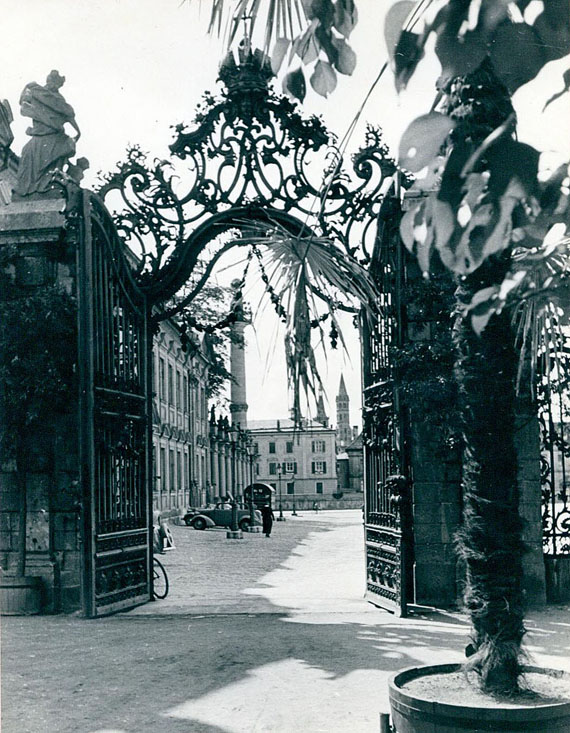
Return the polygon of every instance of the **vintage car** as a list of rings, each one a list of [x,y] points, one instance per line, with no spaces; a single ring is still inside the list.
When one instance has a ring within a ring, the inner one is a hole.
[[[191,526],[198,530],[203,530],[207,528],[218,526],[222,527],[231,528],[232,522],[232,511],[231,504],[227,502],[219,502],[214,507],[198,508],[190,507],[184,516],[183,519],[187,526]],[[237,508],[237,519],[239,528],[244,531],[250,526],[250,514],[249,509]],[[261,514],[258,510],[254,510],[255,524],[261,524],[262,520]]]

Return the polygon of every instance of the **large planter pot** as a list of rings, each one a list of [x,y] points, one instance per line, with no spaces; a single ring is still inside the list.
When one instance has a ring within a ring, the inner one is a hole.
[[[444,675],[458,672],[462,669],[460,664],[439,665],[408,668],[392,676],[389,681],[389,693],[393,724],[395,733],[517,733],[533,731],[537,733],[554,733],[570,731],[570,701],[541,704],[515,704],[502,707],[500,703],[490,706],[476,706],[451,704],[423,699],[406,689],[406,684],[419,678],[434,675]],[[555,670],[532,667],[525,667],[525,672],[530,672],[570,681],[570,674]]]
[[[42,605],[42,578],[38,576],[11,576],[3,574],[0,577],[0,613],[3,615],[28,615],[41,613]]]

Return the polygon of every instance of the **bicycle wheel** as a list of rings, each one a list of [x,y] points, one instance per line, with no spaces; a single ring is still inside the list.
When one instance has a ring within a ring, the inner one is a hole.
[[[168,595],[169,585],[168,577],[163,566],[157,558],[153,558],[153,595],[155,599],[164,599]]]

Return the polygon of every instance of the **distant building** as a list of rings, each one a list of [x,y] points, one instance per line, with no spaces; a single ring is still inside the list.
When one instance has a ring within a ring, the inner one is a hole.
[[[361,433],[346,447],[345,451],[348,458],[348,489],[353,492],[362,492],[364,485],[364,473],[363,442],[362,435]]]
[[[294,501],[297,509],[307,503],[311,505],[314,501],[330,499],[337,490],[335,443],[335,430],[314,420],[303,420],[301,428],[295,429],[294,422],[290,419],[276,420],[248,421],[248,429],[252,438],[256,455],[255,466],[255,480],[267,483],[276,489],[276,502],[278,507],[280,487],[283,509],[292,509]]]
[[[208,361],[204,339],[198,349],[191,348],[185,352],[182,348],[179,330],[172,321],[163,321],[153,343],[154,378],[153,431],[154,484],[153,503],[157,510],[184,508],[191,504],[200,506],[206,499],[206,492],[209,475],[209,418],[206,391],[208,375]]]
[[[343,450],[354,438],[350,423],[350,412],[349,397],[346,388],[343,375],[341,375],[338,395],[336,399],[337,425],[336,433],[337,451]]]
[[[218,415],[208,409],[207,389],[210,354],[207,336],[200,341],[198,347],[190,346],[187,351],[183,350],[179,331],[175,323],[167,320],[162,322],[153,344],[154,380],[153,423],[153,505],[157,511],[182,510],[190,506],[200,506],[231,496],[240,499],[247,484],[251,482],[253,468],[251,441],[246,431],[237,425],[232,425],[226,416]]]

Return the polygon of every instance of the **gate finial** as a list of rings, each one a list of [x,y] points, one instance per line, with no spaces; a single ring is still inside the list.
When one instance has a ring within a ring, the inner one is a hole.
[[[269,57],[258,49],[252,50],[250,38],[246,35],[238,47],[238,60],[237,64],[233,50],[229,51],[219,68],[218,78],[226,87],[226,97],[238,99],[242,95],[260,94],[264,95],[268,94],[269,82],[274,76]]]

